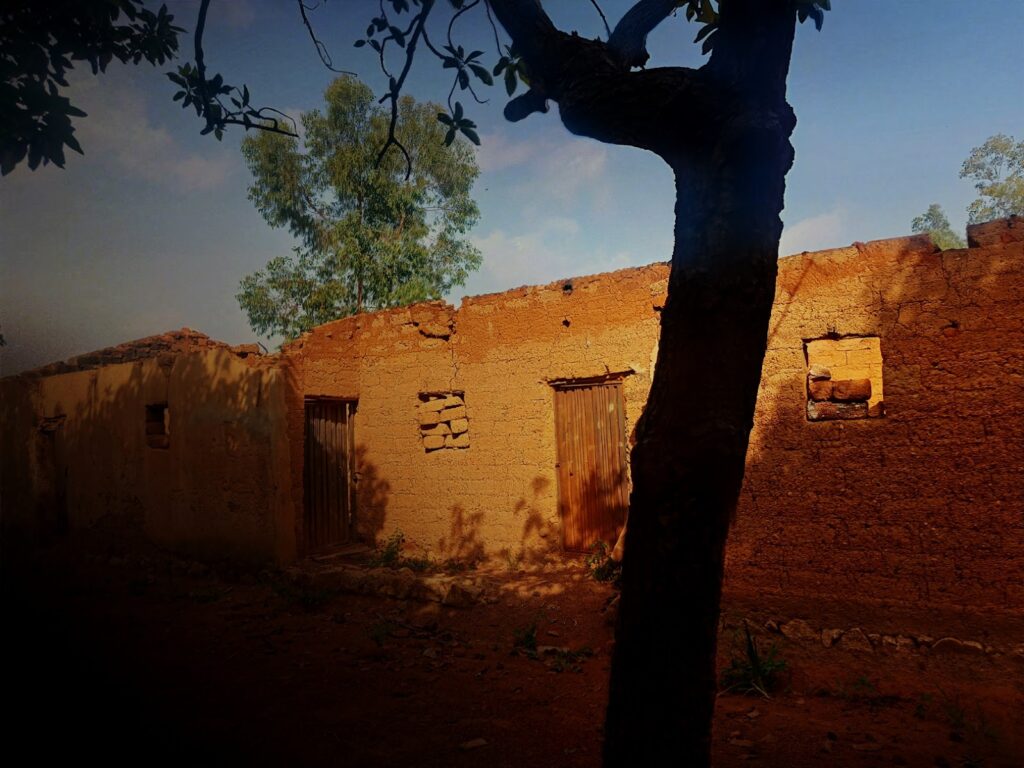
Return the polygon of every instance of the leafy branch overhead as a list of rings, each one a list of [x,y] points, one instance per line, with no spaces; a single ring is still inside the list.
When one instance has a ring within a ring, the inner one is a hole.
[[[86,113],[72,104],[63,91],[70,86],[66,78],[77,62],[87,62],[94,75],[105,71],[113,60],[137,65],[143,60],[158,66],[176,56],[179,36],[184,30],[173,24],[174,18],[162,4],[156,12],[145,7],[142,0],[49,0],[45,2],[14,0],[0,5],[0,174],[7,175],[26,157],[30,170],[51,163],[63,168],[65,161],[64,147],[82,154],[83,150],[75,136],[71,118],[86,117]]]
[[[94,74],[103,72],[113,58],[125,63],[163,64],[178,55],[179,38],[185,31],[163,5],[155,12],[145,6],[145,0],[10,0],[0,12],[0,173],[6,174],[26,158],[31,169],[51,162],[63,168],[65,147],[82,153],[71,119],[86,116],[62,91],[68,87],[66,75],[76,61],[88,61]],[[407,173],[411,173],[411,157],[396,131],[399,101],[420,42],[453,74],[443,120],[446,141],[458,133],[479,144],[476,126],[455,97],[456,91],[467,93],[474,102],[484,103],[477,89],[501,78],[510,101],[504,114],[515,121],[546,108],[549,95],[541,78],[530,78],[527,61],[514,45],[502,40],[503,32],[494,17],[498,0],[380,0],[377,14],[371,18],[355,47],[373,50],[389,85],[379,102],[390,105],[391,120],[388,134],[379,150],[379,159],[396,147],[405,159]],[[166,75],[177,88],[172,98],[205,122],[201,132],[220,139],[229,125],[295,136],[294,121],[273,107],[254,107],[248,86],[231,85],[221,73],[207,73],[203,39],[211,0],[200,0],[193,35],[194,57]],[[695,38],[707,55],[717,43],[721,12],[731,0],[638,0],[601,44],[628,69],[646,64],[645,36],[663,20],[683,8],[686,20],[702,24]],[[483,50],[468,50],[454,39],[461,18],[475,9],[483,10],[494,38],[493,65]],[[310,12],[323,5],[296,0],[300,17],[320,59],[329,70],[339,73],[311,23]],[[831,0],[792,0],[799,21],[813,20],[820,29]],[[436,45],[427,22],[439,4],[449,7]],[[533,14],[540,3],[524,3],[523,15]],[[607,22],[596,0],[591,1],[608,30]],[[516,96],[520,82],[528,89]]]

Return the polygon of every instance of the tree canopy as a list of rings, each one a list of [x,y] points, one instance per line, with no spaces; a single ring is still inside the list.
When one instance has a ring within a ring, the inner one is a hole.
[[[947,217],[940,204],[932,203],[926,212],[914,218],[911,225],[913,233],[925,233],[930,234],[934,243],[943,250],[961,248],[966,246],[965,240],[953,230]]]
[[[961,168],[960,177],[973,180],[979,196],[968,208],[969,219],[972,224],[1013,215],[1024,216],[1024,140],[1017,142],[1012,136],[998,134],[991,137],[980,146],[973,149]]]
[[[365,310],[385,308],[439,297],[464,281],[481,262],[481,255],[465,236],[478,219],[478,209],[470,193],[478,172],[474,150],[461,138],[445,142],[446,129],[437,119],[438,105],[417,103],[408,95],[400,99],[397,126],[413,164],[407,177],[404,159],[395,152],[377,159],[389,131],[390,115],[376,103],[370,89],[352,76],[342,75],[325,90],[325,108],[302,113],[302,139],[267,132],[250,135],[243,140],[242,152],[254,178],[248,195],[270,225],[288,229],[300,242],[291,255],[273,258],[265,269],[244,277],[237,298],[256,332],[293,338],[315,325]]]

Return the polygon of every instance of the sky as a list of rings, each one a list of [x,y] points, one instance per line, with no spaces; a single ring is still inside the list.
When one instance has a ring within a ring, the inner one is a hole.
[[[0,326],[8,345],[0,349],[0,374],[5,375],[102,347],[187,325],[230,343],[275,342],[257,338],[235,300],[240,278],[290,250],[292,238],[266,224],[246,196],[251,178],[239,152],[242,130],[229,131],[222,142],[198,135],[202,123],[171,100],[175,88],[162,73],[171,67],[113,65],[106,75],[74,74],[71,99],[89,114],[76,124],[85,157],[69,152],[66,168],[18,169],[0,181]],[[782,255],[909,233],[911,220],[934,202],[943,205],[955,229],[963,231],[974,190],[957,172],[970,150],[998,132],[1024,138],[1024,3],[1019,0],[835,0],[821,33],[808,23],[798,29],[788,93],[799,120],[793,139],[797,160],[787,179]],[[503,119],[504,91],[498,86],[468,112],[481,128],[480,178],[474,190],[482,215],[471,237],[483,253],[483,266],[447,300],[670,259],[675,189],[669,167],[650,153],[571,136],[553,111],[513,125]],[[204,41],[208,69],[249,87],[255,101],[295,114],[318,106],[333,75],[319,62],[293,2],[282,0],[214,0]],[[357,71],[379,94],[384,84],[371,52],[352,46],[377,8],[376,0],[329,0],[310,15],[337,68]],[[679,17],[665,21],[650,37],[651,66],[699,66],[703,60],[692,39],[698,28]],[[593,38],[605,33],[590,0],[547,0],[544,5],[560,27]],[[419,100],[444,101],[451,75],[430,58],[418,57],[406,89]],[[472,13],[456,26],[456,37],[495,60],[493,35],[483,14]],[[168,2],[179,24],[192,31],[198,0]],[[601,6],[613,25],[631,4],[630,0],[603,0]],[[191,55],[191,38],[182,39],[183,56]]]

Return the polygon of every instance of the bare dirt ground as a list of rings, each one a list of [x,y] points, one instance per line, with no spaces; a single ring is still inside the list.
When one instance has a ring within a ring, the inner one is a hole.
[[[299,587],[273,572],[234,572],[182,561],[152,550],[132,555],[116,540],[61,545],[30,557],[5,556],[3,580],[5,752],[41,764],[61,758],[104,765],[517,766],[598,766],[612,634],[604,609],[613,590],[591,579],[578,559],[530,571],[497,565],[488,573],[497,601],[464,609]],[[935,766],[1024,767],[1024,669],[1014,662],[964,657],[882,658],[780,643],[777,652],[787,663],[783,690],[768,699],[729,694],[719,696],[715,732],[715,766],[730,766]],[[720,654],[723,665],[735,649],[726,636]],[[560,650],[526,652],[531,640]]]

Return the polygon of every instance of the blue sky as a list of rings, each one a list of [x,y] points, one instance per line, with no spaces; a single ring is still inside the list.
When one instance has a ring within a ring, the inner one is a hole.
[[[67,169],[18,170],[0,181],[0,322],[8,344],[0,354],[2,374],[184,325],[233,343],[257,340],[234,298],[240,278],[289,250],[290,236],[266,225],[246,197],[249,176],[238,151],[242,131],[230,132],[221,143],[198,135],[201,124],[171,101],[173,87],[159,69],[112,66],[106,76],[76,75],[73,96],[89,114],[77,128],[86,156],[70,154]],[[911,219],[936,201],[944,206],[955,227],[962,230],[974,189],[957,174],[969,150],[997,132],[1024,138],[1024,3],[1019,0],[835,0],[823,31],[800,27],[791,70],[790,99],[797,113],[796,163],[788,178],[783,254],[908,233]],[[654,155],[570,136],[553,112],[512,126],[502,119],[503,90],[495,88],[488,104],[472,108],[483,138],[476,195],[483,215],[473,235],[484,256],[483,268],[448,299],[668,259],[671,252],[673,188],[670,170]],[[256,100],[292,113],[317,106],[332,74],[319,63],[292,2],[280,0],[214,0],[207,35],[207,65],[233,82],[247,82]],[[351,46],[377,7],[373,0],[333,0],[311,15],[337,66],[357,71],[379,90],[380,76],[370,55]],[[652,65],[698,65],[703,61],[691,40],[697,29],[680,18],[667,20],[651,37]],[[560,27],[596,37],[603,30],[589,0],[548,0],[545,4]],[[448,73],[423,56],[410,77],[408,91],[421,100],[444,100]],[[482,14],[470,14],[458,35],[473,47],[493,49],[493,40]],[[169,2],[181,25],[191,29],[198,1]],[[601,4],[613,25],[630,4],[629,0],[605,0]]]

